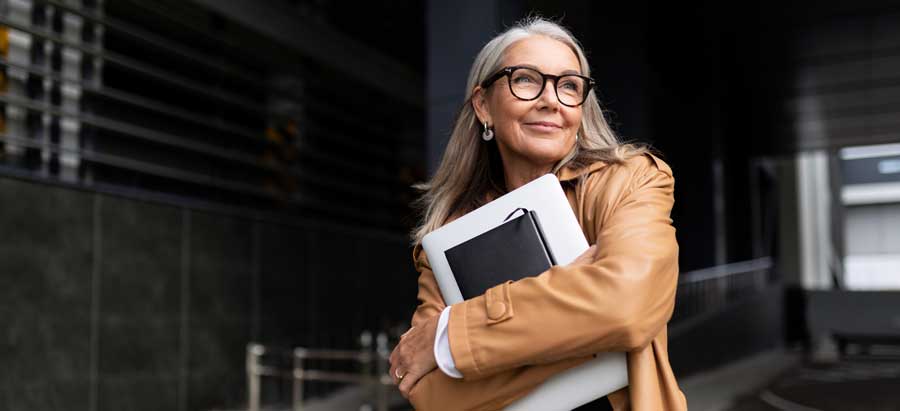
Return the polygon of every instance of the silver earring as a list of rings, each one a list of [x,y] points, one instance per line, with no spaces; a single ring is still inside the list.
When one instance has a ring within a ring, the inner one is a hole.
[[[489,127],[487,122],[484,122],[484,130],[482,134],[482,139],[485,141],[489,141],[493,139],[494,135],[493,129],[489,128]]]

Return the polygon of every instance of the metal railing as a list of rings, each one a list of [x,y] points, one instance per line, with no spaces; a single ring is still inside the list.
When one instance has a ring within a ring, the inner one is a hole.
[[[303,411],[307,399],[304,391],[306,383],[312,381],[356,384],[361,385],[370,403],[374,403],[374,409],[378,411],[387,411],[389,391],[393,385],[392,377],[388,376],[390,351],[387,334],[380,332],[376,338],[376,345],[373,350],[371,333],[365,332],[360,337],[362,348],[358,350],[315,349],[297,347],[290,351],[292,366],[290,370],[275,366],[263,364],[262,359],[264,355],[274,352],[285,351],[254,343],[247,344],[246,365],[248,392],[248,403],[247,407],[249,411],[260,411],[262,404],[262,378],[266,377],[291,380],[291,410],[296,411]],[[348,362],[357,365],[357,372],[307,368],[310,360],[321,360],[335,362]]]
[[[695,317],[704,313],[716,311],[730,303],[748,296],[754,295],[764,290],[773,279],[772,273],[773,263],[771,257],[763,257],[757,259],[722,265],[681,273],[676,293],[676,305],[671,322],[676,322]]]
[[[379,333],[372,348],[373,339],[370,333],[363,333],[360,339],[361,350],[315,349],[299,347],[290,350],[281,350],[255,343],[248,344],[246,360],[249,411],[260,411],[262,406],[262,378],[266,377],[291,381],[290,403],[292,411],[302,411],[307,404],[306,383],[311,381],[356,384],[361,386],[376,411],[388,411],[389,393],[394,389],[392,379],[388,373],[390,349],[387,334]],[[681,273],[677,289],[676,306],[671,322],[702,318],[704,314],[717,311],[728,304],[761,293],[775,280],[772,270],[774,265],[770,256],[756,259]],[[311,360],[351,363],[357,366],[355,372],[341,371],[309,367]],[[263,365],[262,357],[278,353],[291,356],[291,367]]]

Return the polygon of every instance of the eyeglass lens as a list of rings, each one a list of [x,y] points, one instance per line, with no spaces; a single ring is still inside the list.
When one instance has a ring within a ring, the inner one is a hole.
[[[535,70],[527,68],[516,68],[510,75],[510,88],[513,94],[520,99],[529,100],[537,98],[543,90],[545,84],[543,75],[539,72]],[[559,77],[556,83],[556,93],[561,103],[572,106],[576,106],[582,103],[585,97],[585,91],[588,86],[587,82],[584,78],[574,75],[564,75]]]

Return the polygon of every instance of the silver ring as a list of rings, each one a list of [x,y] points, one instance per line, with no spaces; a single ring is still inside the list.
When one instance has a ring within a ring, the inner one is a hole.
[[[395,370],[395,376],[398,380],[398,382],[402,382],[403,379],[408,372],[401,375],[400,372],[399,368]]]

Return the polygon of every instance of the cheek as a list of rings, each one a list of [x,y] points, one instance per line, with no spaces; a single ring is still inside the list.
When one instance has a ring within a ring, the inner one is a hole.
[[[582,110],[578,110],[566,114],[566,119],[570,127],[576,130],[576,131],[580,128],[582,120]]]
[[[520,119],[524,117],[527,113],[527,110],[522,110],[521,112],[514,107],[506,107],[504,110],[497,113],[495,119],[495,129],[500,132],[510,136],[519,134],[520,130]]]

